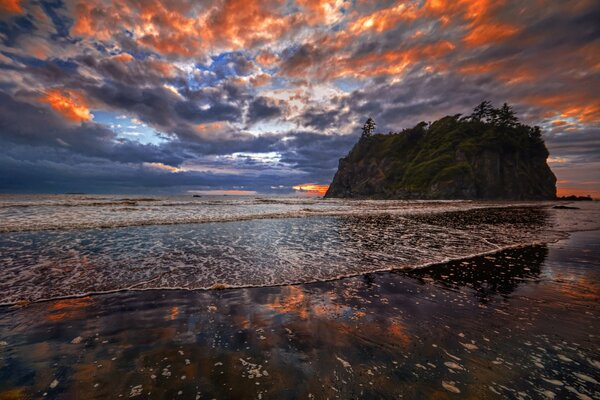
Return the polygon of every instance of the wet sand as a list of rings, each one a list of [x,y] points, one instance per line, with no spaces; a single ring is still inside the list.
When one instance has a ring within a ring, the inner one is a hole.
[[[470,398],[477,399],[600,398],[600,231],[574,233],[569,238],[553,244],[531,246],[413,271],[376,273],[328,282],[290,286],[202,291],[156,290],[92,296],[0,308],[0,398],[166,398],[205,399],[242,398],[283,399],[310,398]]]

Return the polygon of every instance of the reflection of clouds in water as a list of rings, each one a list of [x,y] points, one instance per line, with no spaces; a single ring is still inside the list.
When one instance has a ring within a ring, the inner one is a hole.
[[[300,319],[307,319],[309,314],[308,310],[309,306],[305,300],[304,292],[298,286],[287,286],[281,288],[280,294],[276,296],[268,303],[263,305],[266,309],[274,311],[278,313],[295,313]]]
[[[173,320],[175,320],[179,314],[179,307],[175,306],[173,306],[169,311],[168,319]]]
[[[555,279],[564,282],[560,286],[561,295],[562,294],[575,300],[580,299],[584,299],[587,301],[597,302],[600,298],[600,284],[596,281],[591,281],[588,277],[582,276],[575,276],[572,274],[565,274],[557,273]]]
[[[78,319],[86,317],[85,309],[94,303],[94,299],[89,296],[78,298],[74,298],[58,300],[53,302],[45,303],[47,305],[48,313],[46,318],[50,321],[58,321],[64,319]]]

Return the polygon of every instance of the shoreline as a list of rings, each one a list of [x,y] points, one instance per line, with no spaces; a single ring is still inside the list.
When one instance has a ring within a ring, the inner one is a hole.
[[[599,290],[600,272],[598,264],[600,231],[575,232],[560,242],[503,250],[493,255],[473,257],[417,270],[369,273],[340,280],[307,284],[221,290],[188,291],[172,290],[119,292],[112,295],[59,300],[0,309],[0,355],[0,394],[16,390],[24,397],[37,397],[47,393],[51,398],[66,399],[85,395],[89,398],[114,398],[139,393],[141,398],[184,398],[278,398],[391,398],[450,398],[457,395],[475,398],[496,398],[517,397],[520,391],[530,397],[583,395],[594,399],[600,392],[594,381],[600,381],[600,339],[595,334],[600,328]]]
[[[171,287],[137,288],[133,287],[110,290],[110,291],[89,292],[65,296],[60,296],[32,301],[22,301],[7,303],[0,303],[0,308],[7,307],[24,307],[31,304],[51,302],[53,301],[82,298],[90,296],[102,296],[125,292],[173,291],[192,292],[219,291],[260,288],[295,286],[316,284],[324,282],[332,282],[362,276],[368,274],[384,273],[405,272],[415,271],[442,266],[451,262],[472,260],[472,259],[488,255],[493,255],[506,250],[525,248],[533,246],[555,243],[568,239],[571,234],[579,232],[600,232],[598,228],[592,228],[559,233],[565,236],[551,240],[536,241],[522,244],[509,245],[499,248],[475,254],[468,255],[463,257],[451,258],[438,262],[427,263],[413,267],[401,268],[392,268],[378,269],[326,279],[321,279],[309,281],[285,283],[268,285],[247,285],[215,287],[195,288]],[[147,284],[153,280],[137,283],[136,286]],[[152,279],[159,279],[159,276]]]

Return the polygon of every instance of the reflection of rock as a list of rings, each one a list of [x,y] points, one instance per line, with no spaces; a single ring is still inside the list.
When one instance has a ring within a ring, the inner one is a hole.
[[[464,286],[472,288],[484,296],[496,294],[508,295],[514,291],[520,283],[530,281],[538,281],[541,271],[541,266],[547,256],[548,250],[545,245],[537,245],[521,248],[505,250],[492,255],[480,256],[470,259],[453,261],[418,270],[407,272],[408,275],[425,280],[430,280],[448,286]]]

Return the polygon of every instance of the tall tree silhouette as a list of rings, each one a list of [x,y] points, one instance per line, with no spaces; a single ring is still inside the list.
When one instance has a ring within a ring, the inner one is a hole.
[[[471,115],[471,120],[482,121],[486,119],[491,119],[493,112],[493,108],[491,102],[486,100],[484,101],[474,108],[473,112]]]
[[[500,109],[496,110],[496,114],[497,124],[504,127],[515,127],[518,123],[518,119],[515,114],[511,106],[506,103],[505,102]]]
[[[374,120],[373,120],[370,116],[365,123],[362,128],[362,137],[367,137],[371,136],[375,129],[376,128],[376,124]]]

